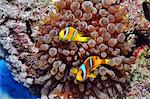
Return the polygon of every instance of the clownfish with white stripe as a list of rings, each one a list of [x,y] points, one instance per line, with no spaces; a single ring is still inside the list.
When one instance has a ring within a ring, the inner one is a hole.
[[[89,78],[96,78],[96,74],[92,73],[92,71],[93,71],[97,68],[101,66],[101,64],[105,64],[109,65],[110,64],[110,60],[108,59],[101,59],[97,56],[91,56],[87,58],[84,62],[78,69],[76,68],[71,68],[71,73],[76,74],[76,79],[81,82],[82,82]]]
[[[76,41],[85,42],[89,41],[90,37],[82,37],[82,34],[78,32],[75,28],[71,27],[66,27],[65,29],[61,30],[59,34],[60,40],[65,41],[65,40],[68,41]]]

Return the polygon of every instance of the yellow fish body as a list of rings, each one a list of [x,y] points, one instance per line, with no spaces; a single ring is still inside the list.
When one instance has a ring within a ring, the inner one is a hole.
[[[101,59],[97,56],[90,56],[92,57],[88,57],[84,62],[79,68],[80,69],[72,68],[71,71],[72,73],[77,74],[76,77],[77,80],[82,82],[83,81],[84,81],[89,78],[94,78],[97,76],[93,73],[90,73],[93,71],[102,64],[106,64],[109,65],[110,64],[110,60],[108,59]]]
[[[75,28],[71,27],[66,27],[66,28],[60,31],[59,36],[61,40],[74,41],[86,42],[91,38],[89,37],[82,37],[82,36]]]

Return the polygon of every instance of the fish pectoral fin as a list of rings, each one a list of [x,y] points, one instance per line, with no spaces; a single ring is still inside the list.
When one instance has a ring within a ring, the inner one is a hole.
[[[77,74],[78,70],[77,69],[73,67],[72,69],[71,67],[71,73],[76,74]]]
[[[86,75],[90,78],[96,78],[96,74],[92,73],[90,75]]]
[[[78,31],[79,36],[82,37],[83,35],[83,33]]]
[[[95,65],[97,66],[93,67],[92,71],[101,66],[102,65]]]

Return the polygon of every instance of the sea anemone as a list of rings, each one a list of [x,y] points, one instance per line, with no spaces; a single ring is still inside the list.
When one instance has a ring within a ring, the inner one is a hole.
[[[132,47],[125,41],[126,37],[125,33],[128,29],[128,21],[124,23],[123,20],[126,20],[127,16],[127,10],[122,8],[121,6],[116,4],[112,4],[108,2],[84,1],[69,1],[69,5],[67,0],[55,2],[56,8],[58,8],[58,12],[54,13],[42,20],[43,23],[38,29],[35,33],[37,35],[34,37],[35,43],[35,47],[39,49],[39,51],[31,55],[36,58],[35,65],[31,66],[39,76],[40,78],[36,78],[34,83],[40,85],[44,85],[41,92],[42,97],[48,96],[46,97],[65,95],[67,92],[68,96],[66,97],[81,98],[89,97],[91,96],[99,98],[118,97],[122,97],[124,94],[124,90],[126,88],[126,84],[128,77],[131,65],[134,61],[134,57],[128,54]],[[102,58],[107,58],[111,61],[110,65],[103,65],[95,70],[94,73],[98,76],[94,79],[89,79],[84,82],[80,82],[75,79],[75,75],[70,72],[71,67],[80,67],[86,58],[93,55],[96,55]],[[66,27],[75,27],[78,31],[83,32],[85,36],[93,36],[87,43],[78,42],[74,43],[73,42],[61,41],[59,38],[59,34],[60,30]],[[47,75],[52,75],[46,79],[41,81]],[[40,74],[37,72],[41,72],[42,74]],[[121,12],[124,11],[125,13]],[[42,75],[44,76],[41,78]]]

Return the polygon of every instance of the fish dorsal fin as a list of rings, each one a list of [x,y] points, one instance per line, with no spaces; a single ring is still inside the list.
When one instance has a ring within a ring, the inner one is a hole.
[[[96,74],[92,73],[86,76],[90,77],[88,78],[96,78]]]
[[[100,66],[101,60],[101,59],[95,56],[93,56],[93,58],[94,62],[93,60],[94,64],[92,68],[92,71],[96,69],[96,68]]]

